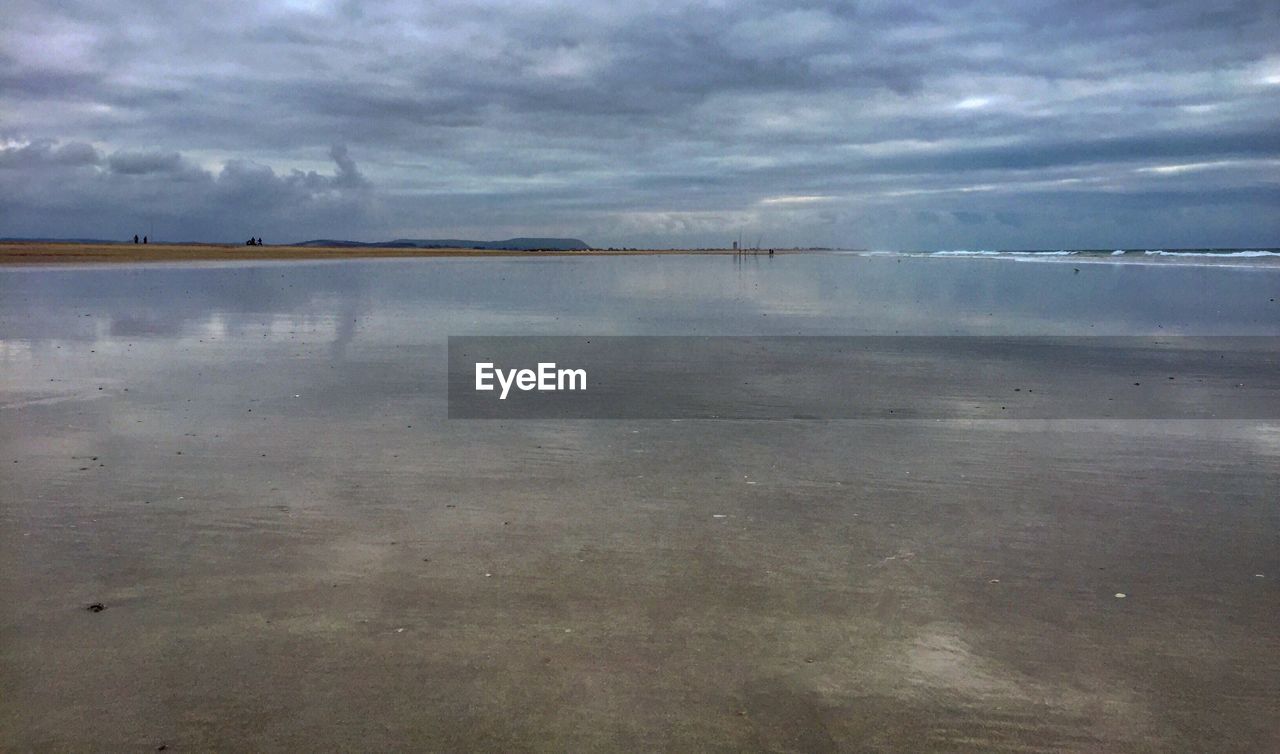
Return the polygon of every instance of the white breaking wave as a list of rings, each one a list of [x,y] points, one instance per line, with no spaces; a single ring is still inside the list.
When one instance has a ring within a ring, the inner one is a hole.
[[[1163,250],[1119,249],[1110,252],[1089,250],[1025,251],[970,250],[962,249],[935,251],[897,251],[896,250],[837,250],[828,253],[873,257],[912,257],[921,258],[938,257],[958,259],[994,259],[1018,262],[1064,263],[1068,257],[1071,264],[1165,265],[1174,261],[1161,262],[1153,257],[1186,257],[1179,264],[1205,266],[1280,269],[1274,262],[1265,262],[1261,260],[1280,258],[1280,250],[1264,249],[1229,251],[1198,250],[1174,251]],[[1149,261],[1142,261],[1143,256],[1152,257]]]
[[[928,256],[1007,256],[1011,257],[1028,256],[1040,257],[1045,256],[1070,256],[1079,254],[1079,251],[1062,250],[1056,251],[1018,251],[964,250],[947,250],[945,251],[928,252]]]
[[[1260,250],[1247,250],[1231,252],[1174,251],[1154,250],[1148,250],[1143,253],[1149,256],[1174,256],[1207,257],[1236,258],[1247,257],[1252,258],[1274,256],[1280,256],[1280,252]]]

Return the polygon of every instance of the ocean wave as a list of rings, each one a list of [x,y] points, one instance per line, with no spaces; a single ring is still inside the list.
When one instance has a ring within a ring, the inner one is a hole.
[[[969,256],[992,257],[1034,257],[1075,256],[1079,255],[1092,256],[1108,256],[1117,257],[1132,253],[1136,254],[1140,252],[1147,256],[1194,257],[1237,258],[1254,258],[1280,256],[1280,250],[1205,250],[1201,249],[1173,250],[1156,249],[1152,250],[1133,250],[1117,249],[1108,253],[1100,250],[1082,250],[1071,250],[1041,251],[1035,250],[947,250],[922,253],[927,256]]]
[[[1225,251],[1178,251],[1148,250],[1143,252],[1145,255],[1152,256],[1208,257],[1231,258],[1252,258],[1274,256],[1280,256],[1280,251],[1257,250]]]
[[[1020,257],[1032,256],[1036,257],[1053,256],[1071,256],[1078,255],[1081,251],[1073,250],[1041,251],[992,250],[946,250],[942,251],[927,252],[927,256],[987,256]]]
[[[931,256],[997,256],[1003,252],[984,250],[945,250],[943,251],[927,252]]]
[[[1235,261],[1241,266],[1274,266],[1274,261],[1280,261],[1280,248],[1244,249],[1118,249],[1110,250],[1102,249],[1068,249],[1049,251],[1023,250],[957,249],[934,251],[852,250],[831,252],[864,256],[891,257],[996,259],[1012,261],[1041,262],[1065,261],[1069,259],[1074,263],[1161,264],[1156,258],[1184,258],[1182,264],[1207,264],[1220,265]],[[1140,261],[1151,256],[1149,261]]]

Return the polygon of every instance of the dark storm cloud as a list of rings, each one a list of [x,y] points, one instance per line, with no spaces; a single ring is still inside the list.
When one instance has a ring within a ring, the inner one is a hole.
[[[31,221],[35,228],[51,228],[49,236],[83,236],[63,228],[111,229],[118,238],[161,228],[171,240],[227,239],[233,235],[263,235],[262,229],[284,227],[295,222],[331,235],[378,215],[370,205],[370,186],[342,145],[330,148],[334,173],[296,170],[279,173],[269,166],[238,159],[230,160],[214,172],[194,164],[176,152],[144,151],[119,151],[103,156],[90,145],[74,141],[57,146],[44,142],[0,151],[0,195],[5,196],[0,222]]]
[[[41,140],[18,147],[13,147],[0,150],[0,169],[9,169],[38,168],[45,165],[61,166],[94,165],[99,163],[102,158],[99,152],[91,145],[80,142],[71,142],[59,145],[50,140]]]
[[[179,153],[175,152],[168,153],[148,152],[118,152],[110,156],[108,163],[111,172],[127,175],[141,175],[151,173],[181,173],[192,169],[186,164]]]
[[[1247,245],[1280,242],[1273,202],[1280,176],[1280,53],[1280,11],[1273,2],[956,2],[931,7],[877,2],[519,2],[361,3],[320,0],[202,5],[136,1],[123,11],[96,3],[18,1],[7,6],[0,47],[0,235],[130,236],[144,218],[164,237],[233,240],[255,233],[279,240],[315,237],[577,235],[601,244],[719,244],[741,231],[782,244],[906,246]]]

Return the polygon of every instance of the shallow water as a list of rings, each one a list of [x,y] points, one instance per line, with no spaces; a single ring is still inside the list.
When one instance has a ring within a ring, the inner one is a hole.
[[[540,749],[987,747],[1266,749],[1274,740],[1279,671],[1280,427],[1274,421],[556,421],[470,422],[444,419],[447,335],[585,335],[1280,335],[1280,268],[830,255],[455,259],[0,269],[0,748],[298,748],[311,746]]]
[[[662,334],[1021,334],[1277,334],[1280,318],[1274,303],[1279,265],[1205,266],[1057,261],[1018,265],[1005,260],[904,257],[850,257],[837,253],[769,256],[691,256],[389,260],[237,264],[148,265],[0,270],[0,318],[5,342],[140,336],[159,338],[304,323],[313,331],[327,325],[339,344],[356,337],[375,342],[430,343],[442,334]]]

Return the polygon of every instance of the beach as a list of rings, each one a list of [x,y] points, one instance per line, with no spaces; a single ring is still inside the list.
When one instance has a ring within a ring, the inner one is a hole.
[[[1201,337],[1280,335],[1277,268],[1070,263],[839,255],[610,257],[459,252],[459,258],[269,263],[6,267],[0,281],[0,749],[155,749],[696,750],[1265,751],[1280,748],[1280,508],[1280,424],[1265,409],[1276,386],[1259,370],[1203,390],[1213,365],[1168,361],[1160,385],[1119,372],[1106,378],[1133,391],[1162,390],[1186,410],[1112,419],[1063,411],[1022,419],[917,418],[449,420],[445,341],[456,335],[1048,336]],[[935,405],[917,382],[888,375],[865,382],[884,406]],[[945,364],[980,383],[982,361],[952,350]],[[1031,374],[1069,373],[1081,366],[1046,351]],[[1234,408],[1230,419],[1198,418],[1213,401]]]
[[[116,243],[0,241],[0,266],[79,264],[292,261],[453,257],[586,256],[731,256],[745,260],[765,256],[805,254],[846,254],[869,257],[975,259],[1014,261],[1054,261],[1081,264],[1154,264],[1280,266],[1280,248],[1255,249],[1003,250],[882,251],[861,249],[851,250],[788,248],[601,248],[579,249],[518,249],[391,246],[247,245],[204,243]]]
[[[572,255],[697,254],[736,254],[732,249],[681,250],[665,249],[520,250],[506,249],[384,247],[364,246],[338,246],[334,247],[281,245],[181,244],[150,243],[146,244],[49,243],[13,241],[0,243],[0,264],[82,264],[158,262],[288,260],[482,256],[517,256],[535,254],[542,256]]]

